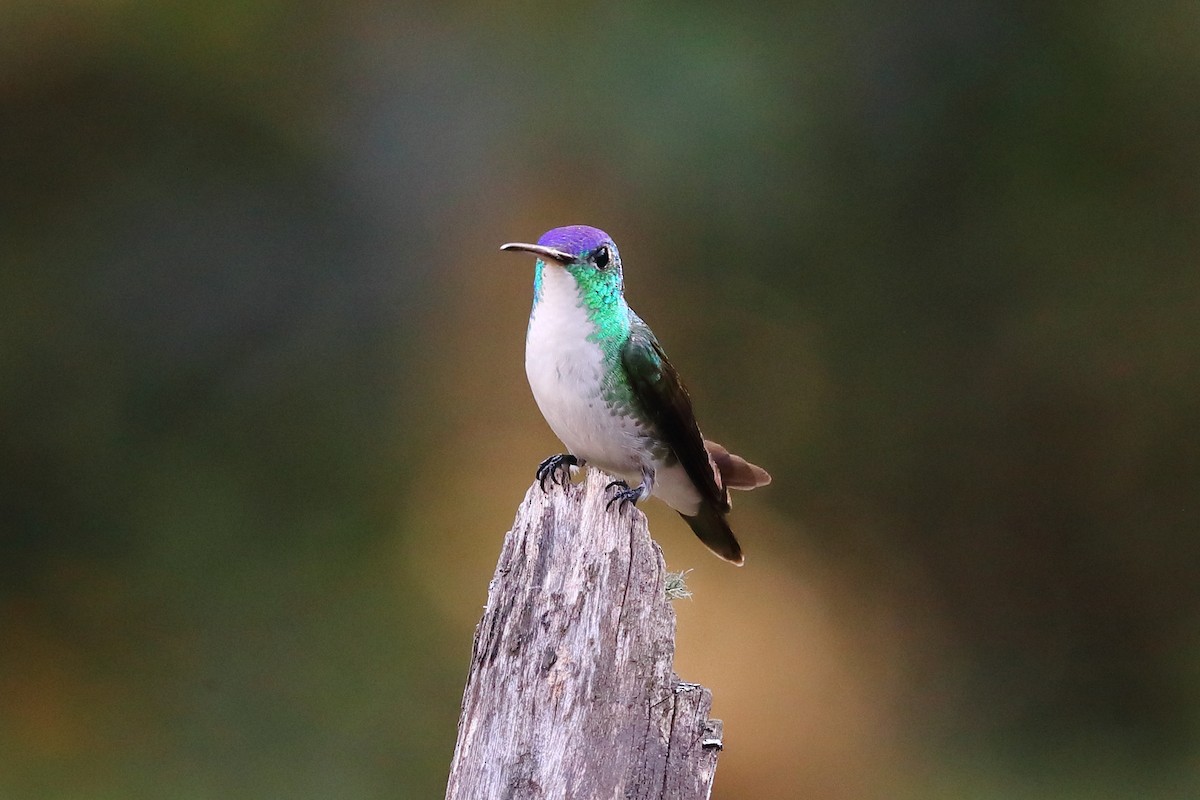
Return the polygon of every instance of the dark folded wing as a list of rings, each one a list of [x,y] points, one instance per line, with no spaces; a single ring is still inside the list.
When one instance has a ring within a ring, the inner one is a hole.
[[[677,373],[651,331],[641,320],[635,317],[630,336],[622,348],[621,358],[636,399],[705,499],[723,512],[729,509],[728,493],[717,484],[713,466],[696,422],[690,398]]]

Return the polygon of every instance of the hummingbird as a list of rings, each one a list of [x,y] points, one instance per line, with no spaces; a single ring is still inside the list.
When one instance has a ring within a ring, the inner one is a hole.
[[[625,301],[621,256],[614,241],[603,231],[583,224],[550,229],[535,243],[504,243],[502,251],[523,251],[536,255],[532,308],[527,329],[525,367],[534,398],[545,419],[569,452],[551,456],[540,463],[536,476],[544,492],[547,480],[565,486],[573,467],[595,467],[617,478],[606,487],[616,490],[607,507],[632,505],[654,494],[679,513],[703,543],[718,556],[737,565],[745,563],[741,548],[725,518],[731,507],[729,489],[749,490],[770,483],[769,473],[701,436],[688,392],[653,332]]]

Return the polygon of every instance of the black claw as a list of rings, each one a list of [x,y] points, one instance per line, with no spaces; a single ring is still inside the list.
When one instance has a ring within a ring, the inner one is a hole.
[[[536,473],[536,478],[543,492],[547,492],[546,479],[550,480],[552,485],[557,483],[565,489],[569,481],[570,475],[570,468],[574,466],[580,466],[580,461],[572,454],[559,454],[549,457],[540,463]]]
[[[609,500],[606,505],[606,511],[610,510],[614,503],[618,504],[618,510],[619,512],[629,505],[636,506],[637,501],[642,499],[642,486],[630,488],[626,482],[622,480],[615,480],[606,485],[606,490],[615,487],[619,487],[619,490]]]

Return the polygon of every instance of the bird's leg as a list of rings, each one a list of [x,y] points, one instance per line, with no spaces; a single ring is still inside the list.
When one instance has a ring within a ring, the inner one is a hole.
[[[570,478],[570,471],[572,467],[579,467],[584,465],[585,461],[570,454],[557,454],[549,457],[541,462],[536,472],[536,478],[543,491],[547,491],[546,484],[548,478],[552,484],[556,483],[565,488]]]
[[[614,480],[607,485],[606,490],[618,486],[618,490],[606,505],[606,510],[612,507],[614,503],[618,504],[618,510],[622,509],[627,505],[633,505],[651,495],[653,488],[655,475],[652,469],[643,466],[642,471],[642,482],[639,486],[630,488],[624,480]]]

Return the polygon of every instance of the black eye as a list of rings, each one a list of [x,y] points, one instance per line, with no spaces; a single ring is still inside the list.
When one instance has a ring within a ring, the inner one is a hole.
[[[594,253],[592,257],[593,262],[598,269],[605,269],[608,267],[610,258],[608,246],[600,246]]]

